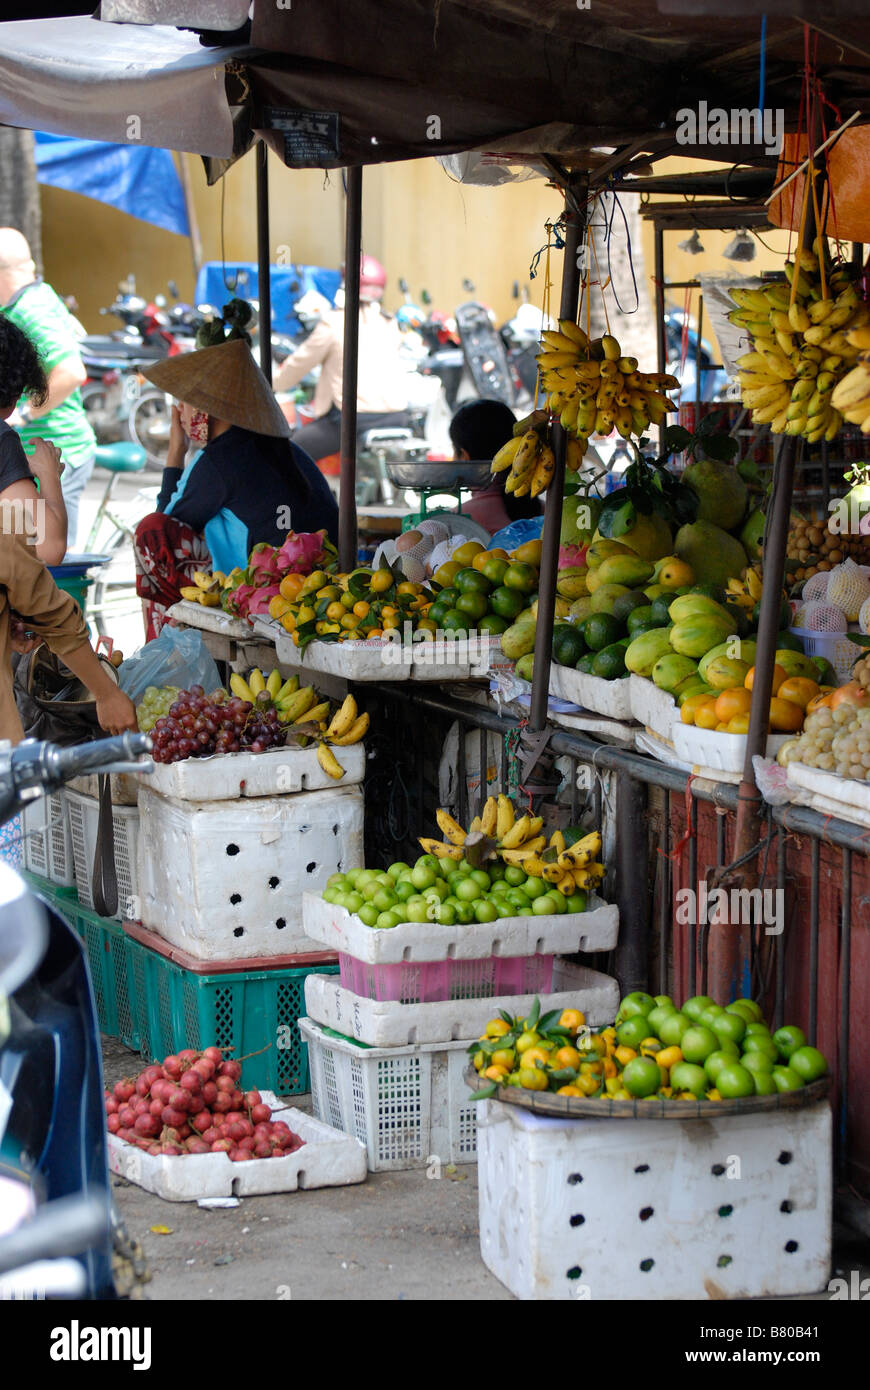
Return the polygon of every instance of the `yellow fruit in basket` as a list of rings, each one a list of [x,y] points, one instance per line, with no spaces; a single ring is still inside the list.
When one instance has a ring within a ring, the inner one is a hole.
[[[469,540],[458,547],[451,555],[451,561],[455,561],[462,567],[471,567],[476,554],[477,555],[486,549],[481,542],[476,540]]]
[[[491,1065],[486,1068],[482,1074],[487,1079],[498,1082],[502,1082],[506,1078],[509,1073],[505,1067],[496,1065]]]
[[[734,716],[729,720],[726,726],[726,731],[732,734],[745,735],[748,733],[750,717],[749,713],[743,713]]]
[[[782,732],[795,732],[803,726],[804,712],[800,706],[782,698],[775,697],[770,700],[769,713],[769,723],[771,731]]]
[[[452,559],[445,562],[434,572],[433,577],[436,583],[442,588],[450,586],[456,575],[463,566],[458,562]]]
[[[697,711],[701,708],[708,705],[713,698],[707,691],[689,697],[682,705],[680,711],[681,722],[690,725],[694,725]]]
[[[715,732],[729,732],[729,727],[728,722],[721,721],[715,725]]]
[[[715,700],[711,699],[696,707],[694,722],[696,727],[708,730],[715,729],[719,721],[715,709]]]
[[[557,1089],[556,1094],[577,1097],[582,1097],[584,1093],[580,1088],[574,1085],[567,1085]]]
[[[614,1055],[620,1067],[624,1067],[638,1055],[635,1049],[620,1044],[615,1050]]]
[[[809,704],[820,692],[820,687],[818,683],[808,678],[800,677],[789,677],[779,688],[777,695],[779,699],[783,699],[800,706],[805,711]]]
[[[553,1049],[547,1045],[539,1044],[523,1051],[523,1067],[538,1066],[550,1065],[553,1060]]]
[[[539,1091],[547,1090],[549,1084],[546,1072],[540,1069],[532,1067],[522,1067],[518,1074],[519,1085],[524,1089]]]
[[[659,1066],[669,1070],[683,1059],[682,1051],[679,1046],[674,1045],[661,1049],[656,1056],[656,1060]]]
[[[485,1035],[488,1038],[494,1038],[503,1036],[510,1031],[510,1026],[504,1019],[498,1018],[493,1018],[486,1024]]]
[[[771,694],[775,696],[778,692],[779,688],[788,677],[788,672],[777,662],[774,666],[771,690]],[[755,668],[753,665],[746,675],[744,682],[745,688],[749,691],[753,690],[755,673]]]
[[[553,1064],[558,1068],[565,1068],[578,1069],[581,1063],[581,1057],[577,1049],[571,1046],[563,1046],[557,1050],[553,1058]]]
[[[580,1010],[572,1009],[563,1010],[558,1021],[561,1027],[568,1028],[575,1032],[585,1024],[585,1015]]]
[[[749,712],[751,705],[751,692],[743,687],[724,690],[715,700],[715,709],[718,719],[722,722],[727,723],[736,716]]]

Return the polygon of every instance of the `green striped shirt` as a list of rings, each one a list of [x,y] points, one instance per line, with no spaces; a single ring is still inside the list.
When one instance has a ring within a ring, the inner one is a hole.
[[[46,374],[69,358],[79,356],[79,340],[74,329],[72,317],[60,298],[50,286],[40,279],[20,292],[2,312],[31,338],[38,351]],[[19,434],[25,449],[35,436],[46,438],[60,449],[66,467],[75,468],[89,459],[96,448],[96,438],[85,413],[80,390],[76,389],[53,410],[20,427]],[[22,397],[19,406],[27,404],[26,398]]]

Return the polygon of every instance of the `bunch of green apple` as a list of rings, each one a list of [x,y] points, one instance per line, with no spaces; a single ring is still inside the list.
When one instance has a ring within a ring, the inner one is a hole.
[[[411,865],[398,860],[385,871],[362,868],[331,875],[322,896],[325,900],[359,916],[369,928],[390,929],[404,922],[434,922],[444,925],[492,922],[504,918],[584,912],[588,903],[585,891],[566,896],[540,878],[530,877],[520,868],[488,860],[486,868],[475,868],[464,861],[424,854]]]
[[[828,1070],[826,1059],[818,1049],[809,1045],[801,1028],[791,1024],[771,1032],[756,1001],[740,998],[723,1007],[705,995],[694,996],[678,1008],[669,995],[651,996],[639,990],[623,997],[616,1019],[616,1044],[666,1061],[671,1089],[701,1097],[715,1087],[714,1098],[729,1099],[795,1090],[824,1076]]]

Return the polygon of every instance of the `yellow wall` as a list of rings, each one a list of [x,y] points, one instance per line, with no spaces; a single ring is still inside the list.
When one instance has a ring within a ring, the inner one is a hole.
[[[544,276],[529,284],[529,261],[544,240],[544,220],[560,215],[561,198],[540,180],[493,189],[463,186],[451,180],[434,159],[367,168],[364,175],[363,248],[385,263],[389,279],[385,303],[393,310],[403,301],[397,282],[404,275],[415,298],[426,287],[435,307],[451,312],[466,296],[461,283],[466,276],[475,283],[477,296],[495,309],[500,322],[513,314],[512,281],[530,286],[532,299],[539,302]],[[166,291],[167,280],[176,279],[183,298],[191,298],[194,279],[189,241],[104,205],[62,190],[41,188],[45,276],[61,294],[76,294],[82,320],[89,331],[105,331],[117,323],[99,316],[100,307],[112,301],[118,281],[133,271],[139,291],[147,296]],[[290,171],[270,157],[270,224],[273,259],[338,267],[343,258],[343,201],[340,172]],[[224,242],[227,259],[256,260],[256,214],[254,160],[249,155],[229,172],[225,180]],[[205,261],[221,257],[221,187],[208,188],[199,160],[188,159]]]

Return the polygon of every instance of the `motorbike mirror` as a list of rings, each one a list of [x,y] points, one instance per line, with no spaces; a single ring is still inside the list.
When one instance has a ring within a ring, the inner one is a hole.
[[[399,288],[403,294],[408,294],[408,282],[404,277],[400,277],[398,283]]]
[[[427,289],[424,288],[421,292],[421,301],[423,305],[428,307],[432,303],[432,299]]]
[[[466,293],[474,293],[475,289],[474,283],[470,279],[466,278],[462,282],[462,287]]]

